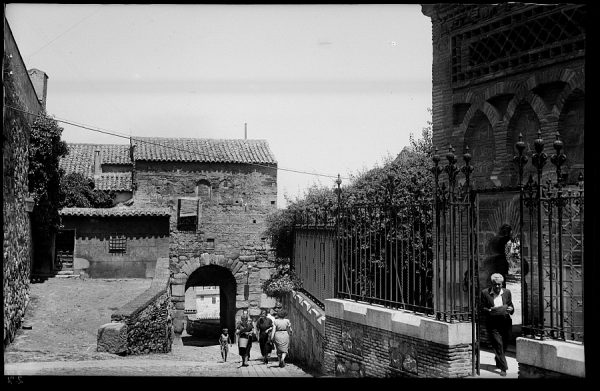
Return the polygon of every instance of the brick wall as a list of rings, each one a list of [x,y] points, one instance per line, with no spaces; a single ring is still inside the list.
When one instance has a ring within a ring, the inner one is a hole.
[[[169,217],[152,217],[136,216],[120,217],[96,217],[62,216],[63,229],[75,229],[74,268],[91,278],[152,278],[154,274],[156,259],[169,256]],[[126,240],[126,252],[122,254],[109,253],[109,236],[114,233],[122,234]]]
[[[464,323],[452,324],[433,320],[413,314],[357,303],[334,299],[326,300],[325,344],[324,351],[324,373],[331,376],[342,377],[408,377],[431,378],[451,378],[470,376],[472,367],[471,334],[471,325]]]
[[[169,284],[170,280],[169,264],[168,257],[157,259],[155,274],[151,287],[116,311],[111,316],[111,321],[125,324],[127,332],[127,347],[126,354],[132,355],[154,353],[166,353],[171,351],[173,336],[173,330],[171,312],[171,305]]]
[[[4,19],[3,90],[3,230],[3,261],[4,347],[12,341],[27,307],[28,301],[32,248],[30,219],[25,202],[28,196],[28,164],[29,124],[33,117],[20,114],[5,105],[17,107],[23,110],[38,113],[41,108],[15,41],[6,19]]]
[[[455,13],[451,14],[439,6],[440,13],[426,11],[432,20],[433,63],[432,72],[433,145],[442,153],[446,153],[450,144],[454,147],[461,163],[464,145],[470,145],[475,171],[473,175],[476,188],[494,188],[516,184],[516,173],[512,159],[515,153],[514,146],[520,131],[532,149],[538,126],[541,130],[547,155],[555,153],[552,147],[556,131],[560,131],[562,140],[576,140],[565,144],[564,151],[572,162],[569,177],[572,181],[583,167],[583,149],[576,147],[583,144],[582,126],[583,108],[582,102],[585,90],[584,59],[579,55],[555,55],[538,67],[533,63],[517,72],[509,68],[505,71],[473,77],[467,82],[452,84],[452,50],[451,39],[459,30],[455,27],[471,21],[472,28],[489,23],[489,19],[468,17],[469,13],[487,14],[497,17],[504,12],[512,12],[526,6],[514,4],[510,7],[481,6],[472,9],[454,7]],[[548,162],[545,169],[549,174],[553,172],[554,166]]]

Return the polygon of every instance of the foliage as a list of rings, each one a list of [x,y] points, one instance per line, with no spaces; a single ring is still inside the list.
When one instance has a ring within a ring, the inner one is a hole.
[[[299,289],[302,285],[301,281],[296,275],[294,271],[290,269],[290,262],[289,258],[276,258],[275,262],[276,266],[275,273],[267,280],[263,282],[262,287],[263,291],[268,295],[272,297],[280,297],[286,293]]]
[[[60,224],[60,217],[58,212],[61,206],[63,196],[60,190],[60,183],[64,172],[59,167],[60,158],[68,154],[67,144],[61,138],[63,129],[59,127],[57,121],[42,113],[35,120],[30,129],[29,162],[28,180],[30,193],[34,199],[35,205],[32,215],[32,231],[36,248],[34,252],[36,260],[43,261],[43,257],[47,257],[50,253],[52,235],[56,233]]]
[[[114,191],[105,192],[95,189],[94,181],[80,173],[72,173],[63,177],[61,181],[61,189],[63,193],[63,200],[62,207],[74,207],[97,208],[108,208],[114,205],[115,194]]]
[[[432,219],[431,211],[422,206],[431,204],[433,185],[433,175],[430,170],[432,151],[432,137],[431,122],[427,121],[429,126],[422,129],[421,138],[416,139],[410,134],[410,145],[404,148],[394,159],[390,158],[386,159],[381,166],[352,175],[350,183],[341,187],[340,200],[340,216],[344,216],[344,228],[350,233],[355,226],[361,226],[365,235],[378,232],[386,232],[387,237],[404,241],[403,254],[396,254],[397,258],[408,263],[394,266],[407,270],[409,259],[415,259],[417,263],[411,266],[427,286],[431,285],[432,235],[431,231]],[[300,221],[315,221],[315,215],[320,222],[334,223],[338,209],[338,196],[335,184],[331,188],[316,185],[309,188],[302,199],[288,200],[288,207],[269,216],[267,220],[268,226],[267,232],[278,257],[289,259],[293,256],[293,223]],[[374,246],[368,249],[362,247],[355,250],[371,254],[368,259],[359,257],[362,263],[356,264],[349,272],[361,295],[369,295],[374,288],[373,280],[378,273],[387,273],[391,272],[383,261],[386,250]],[[401,224],[393,227],[389,212],[374,208],[368,213],[358,211],[360,206],[381,206],[393,210]],[[416,229],[425,229],[422,236],[411,234]],[[353,257],[352,253],[345,257]],[[270,287],[266,283],[264,288]]]

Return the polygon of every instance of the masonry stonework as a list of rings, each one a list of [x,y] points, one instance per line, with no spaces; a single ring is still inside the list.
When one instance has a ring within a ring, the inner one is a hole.
[[[186,162],[160,162],[136,161],[136,175],[137,189],[134,195],[134,202],[140,206],[165,207],[172,209],[169,225],[170,237],[170,267],[175,278],[173,284],[173,298],[175,305],[174,327],[176,332],[181,332],[185,323],[184,300],[187,279],[203,265],[216,265],[228,270],[235,281],[234,294],[235,309],[230,309],[238,320],[242,310],[248,310],[251,316],[259,315],[261,308],[272,308],[275,302],[263,297],[261,285],[274,271],[274,256],[265,235],[267,215],[276,209],[277,188],[275,167],[259,167],[241,164]],[[178,214],[180,210],[180,198],[189,204],[188,211],[197,216],[197,226],[187,230],[178,229]],[[243,295],[246,283],[250,286],[248,299]],[[234,319],[227,319],[229,325]]]
[[[28,173],[29,123],[26,117],[6,106],[10,106],[38,114],[42,109],[7,21],[4,18],[3,93],[3,259],[4,346],[12,342],[27,308],[31,267],[32,249],[30,218],[27,208],[28,194]]]

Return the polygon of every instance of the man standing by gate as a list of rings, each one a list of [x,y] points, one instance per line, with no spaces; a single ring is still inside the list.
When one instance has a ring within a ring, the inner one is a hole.
[[[508,368],[505,354],[509,341],[512,322],[510,315],[514,313],[514,307],[512,301],[512,296],[510,290],[503,288],[504,277],[498,273],[494,273],[491,277],[492,286],[481,291],[481,302],[482,308],[486,321],[486,326],[488,337],[494,350],[496,365],[501,371],[501,376],[506,376],[506,372]]]

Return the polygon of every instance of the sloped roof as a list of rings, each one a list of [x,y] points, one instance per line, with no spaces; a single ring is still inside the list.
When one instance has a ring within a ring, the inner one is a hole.
[[[60,168],[64,169],[66,174],[77,172],[89,177],[93,177],[94,159],[94,151],[100,148],[101,154],[101,164],[112,164],[131,165],[129,154],[129,145],[121,144],[80,144],[68,143],[69,154],[61,159],[59,164]]]
[[[131,176],[131,172],[127,172],[123,173],[119,172],[114,173],[102,173],[99,178],[94,179],[95,187],[96,189],[101,190],[126,191],[132,191]]]
[[[142,161],[166,161],[189,162],[227,163],[277,164],[277,162],[266,140],[228,139],[175,138],[147,137],[137,137],[133,139],[136,145],[135,152],[135,159]]]
[[[64,208],[59,211],[60,215],[65,216],[74,216],[97,217],[119,217],[142,216],[170,216],[172,211],[168,208],[141,208],[125,207],[119,206],[121,207],[107,208]]]

